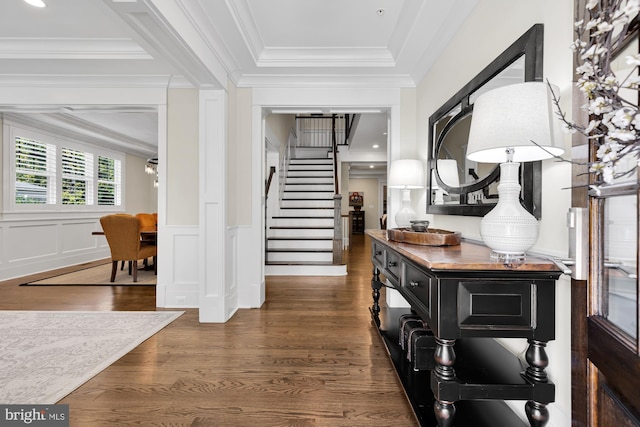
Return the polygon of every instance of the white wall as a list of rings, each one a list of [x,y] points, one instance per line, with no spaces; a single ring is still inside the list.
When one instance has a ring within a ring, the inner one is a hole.
[[[507,0],[481,1],[442,55],[417,88],[417,141],[423,145],[418,155],[427,160],[428,117],[507,47],[534,24],[544,23],[544,77],[560,87],[563,107],[570,115],[572,78],[572,53],[568,47],[573,38],[573,2],[560,2],[549,0],[537,2],[527,2]],[[540,237],[533,251],[565,257],[567,250],[566,212],[570,206],[570,190],[563,189],[571,185],[571,170],[569,165],[548,160],[543,162],[542,185],[542,218],[540,222]],[[568,278],[564,277],[558,281],[556,299],[556,338],[547,348],[550,360],[548,372],[551,379],[556,385],[556,402],[549,406],[551,417],[548,427],[563,427],[571,424],[570,332],[570,290]],[[465,237],[480,239],[479,230],[480,218],[437,215],[428,215],[433,226],[444,229],[461,231]],[[527,346],[523,340],[505,340],[505,344],[515,352],[520,354]],[[426,215],[426,193],[422,190],[420,200],[415,206],[422,215]],[[515,403],[521,409],[522,403]]]
[[[364,193],[364,202],[362,209],[365,213],[365,229],[380,229],[380,224],[379,220],[382,214],[379,209],[381,205],[379,199],[379,179],[375,178],[351,178],[349,181],[349,187],[348,192],[343,194],[343,201],[348,207],[348,195],[352,192],[357,192]],[[353,211],[353,206],[348,209]]]

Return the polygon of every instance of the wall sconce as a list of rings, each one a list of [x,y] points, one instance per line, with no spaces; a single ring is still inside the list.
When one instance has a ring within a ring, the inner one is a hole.
[[[416,217],[416,212],[411,208],[410,191],[412,189],[424,188],[424,166],[422,161],[413,159],[392,160],[388,180],[388,187],[393,188],[399,188],[403,189],[402,207],[395,216],[395,221],[398,227],[405,228],[410,227],[411,223]]]
[[[145,166],[145,172],[150,175],[154,175],[155,174],[154,184],[154,188],[158,188],[159,184],[158,183],[158,159],[157,155],[155,155],[151,158],[147,159],[147,162]]]
[[[506,262],[521,261],[525,260],[525,252],[535,245],[538,237],[538,221],[520,203],[519,162],[536,161],[558,156],[564,152],[561,135],[558,134],[559,120],[554,118],[553,95],[549,86],[542,82],[527,82],[497,88],[479,96],[474,105],[467,150],[467,159],[478,162],[493,163],[500,162],[500,181],[498,186],[499,202],[481,221],[480,233],[485,244],[493,250],[491,257]]]

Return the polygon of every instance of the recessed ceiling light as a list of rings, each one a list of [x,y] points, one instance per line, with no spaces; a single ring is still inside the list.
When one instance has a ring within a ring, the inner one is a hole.
[[[379,145],[378,144],[375,144],[371,147],[375,149],[379,148]]]
[[[369,168],[374,168],[375,166],[374,165],[370,165]]]
[[[381,16],[382,15],[383,15],[385,11],[384,10],[383,8],[380,8],[376,10],[376,13]]]
[[[46,5],[43,0],[23,0],[27,3],[35,7],[42,8],[46,7]]]

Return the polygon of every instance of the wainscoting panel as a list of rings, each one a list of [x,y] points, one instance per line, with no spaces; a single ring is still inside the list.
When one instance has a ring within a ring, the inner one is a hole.
[[[226,293],[225,300],[227,301],[226,308],[226,317],[230,319],[238,308],[238,270],[244,267],[238,264],[239,259],[243,258],[237,253],[238,249],[238,238],[237,227],[229,227],[226,231],[225,260],[226,265],[230,267],[225,269]]]
[[[96,237],[91,234],[95,229],[96,225],[95,220],[81,222],[63,223],[60,225],[61,251],[66,254],[80,251],[93,250],[98,246]],[[108,246],[104,238],[104,243]]]
[[[53,257],[58,253],[58,228],[59,224],[53,223],[16,223],[9,225],[6,229],[6,237],[9,242],[13,242],[10,250],[6,254],[6,261],[10,263],[15,262],[32,262],[42,258]]]
[[[72,218],[57,217],[53,219],[0,221],[0,280],[4,280],[91,261],[110,257],[109,249],[104,237],[91,235],[92,231],[101,229],[98,217]]]
[[[199,228],[196,224],[192,226],[161,226],[159,231],[158,248],[158,284],[156,288],[157,302],[157,307],[174,308],[197,308],[199,295],[199,267],[198,262]]]

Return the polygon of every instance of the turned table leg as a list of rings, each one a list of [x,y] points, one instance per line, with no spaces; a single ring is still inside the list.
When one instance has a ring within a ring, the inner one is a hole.
[[[525,376],[531,381],[545,383],[549,381],[545,370],[548,365],[548,357],[545,350],[546,342],[530,339],[528,348],[525,355],[528,366],[525,372]],[[528,401],[525,405],[525,411],[531,427],[544,427],[547,423],[549,419],[548,409],[546,404],[533,401]]]
[[[456,377],[454,366],[456,358],[455,349],[454,351],[455,340],[448,339],[436,338],[436,349],[434,355],[436,366],[434,372],[439,381],[454,381]],[[434,412],[439,427],[453,427],[455,415],[456,410],[454,402],[437,399],[434,405]]]
[[[373,304],[371,310],[372,316],[372,320],[377,324],[375,325],[380,326],[380,321],[379,317],[380,309],[379,301],[380,297],[380,290],[383,285],[380,279],[380,272],[378,268],[374,266],[373,271],[373,276],[371,281]]]

